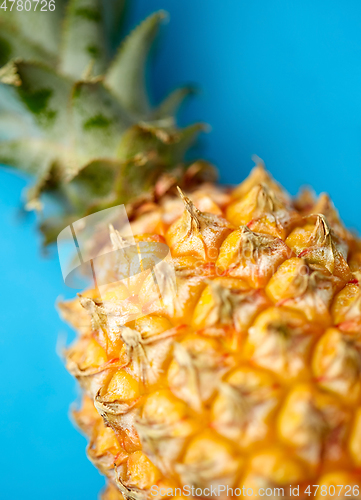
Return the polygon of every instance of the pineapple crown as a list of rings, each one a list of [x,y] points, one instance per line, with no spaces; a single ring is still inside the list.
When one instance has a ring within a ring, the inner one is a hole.
[[[73,221],[90,213],[119,204],[127,204],[152,193],[155,185],[162,175],[172,175],[179,184],[189,166],[184,161],[184,155],[204,125],[198,123],[180,130],[176,126],[174,116],[179,106],[192,89],[182,88],[175,90],[158,107],[152,108],[147,95],[145,73],[147,59],[153,42],[166,15],[161,11],[150,16],[125,38],[113,55],[112,48],[115,44],[126,6],[124,0],[57,0],[55,10],[51,12],[0,11],[0,137],[0,162],[35,176],[35,182],[27,193],[26,208],[42,211],[41,230],[45,236],[45,245],[55,240],[60,230]],[[56,216],[44,218],[44,203],[47,199],[49,193],[62,209]],[[208,166],[202,163],[202,169],[208,170]],[[169,180],[162,184],[169,185]]]

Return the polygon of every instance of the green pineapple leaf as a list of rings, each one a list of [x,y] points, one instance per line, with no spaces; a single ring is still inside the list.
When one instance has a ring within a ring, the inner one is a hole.
[[[186,98],[194,94],[195,90],[192,86],[187,86],[175,90],[166,98],[164,100],[152,114],[152,120],[158,120],[164,118],[170,117],[174,117],[175,115]]]
[[[133,158],[153,159],[161,164],[164,170],[169,170],[175,165],[184,160],[184,155],[186,151],[195,140],[200,131],[205,130],[204,124],[195,124],[180,130],[174,127],[164,126],[157,122],[149,123],[142,122],[129,129],[123,136],[118,148],[117,157],[126,162]]]
[[[54,60],[53,62],[54,66],[58,55],[61,37],[62,22],[66,0],[55,0],[55,10],[50,10],[42,11],[43,6],[40,1],[35,8],[35,3],[30,10],[17,10],[16,5],[10,11],[10,3],[6,11],[0,8],[0,17],[1,35],[4,26],[13,28],[15,35],[16,33],[33,46],[44,52],[52,55]],[[18,53],[16,57],[26,58],[25,53]]]
[[[110,65],[113,43],[116,38],[126,7],[126,0],[109,0],[105,3],[100,0],[56,0],[56,12],[32,14],[27,17],[29,24],[25,24],[25,15],[17,12],[0,13],[0,61],[7,64],[0,66],[0,162],[35,176],[34,182],[27,194],[27,208],[40,210],[42,214],[41,228],[46,244],[52,242],[66,225],[95,211],[123,203],[131,207],[143,199],[152,199],[158,179],[166,172],[182,183],[182,175],[188,175],[184,154],[203,127],[199,124],[180,130],[176,127],[174,115],[183,101],[191,92],[190,88],[178,89],[172,93],[155,109],[150,105],[146,89],[145,66],[154,39],[165,16],[164,12],[155,13],[138,26],[123,42]],[[49,219],[47,209],[49,195],[56,201],[60,211]],[[52,39],[48,44],[44,34]],[[42,23],[47,25],[47,29],[41,29]]]
[[[85,71],[91,66],[93,75],[98,75],[103,74],[108,64],[106,47],[105,42],[103,12],[101,4],[101,0],[70,0],[66,13],[62,45],[60,67],[63,72],[76,80],[81,79]]]
[[[35,60],[50,64],[52,61],[52,55],[42,48],[31,43],[19,33],[16,28],[9,26],[2,22],[0,17],[0,67],[3,66],[12,59],[22,58],[30,60]]]
[[[122,168],[122,162],[112,159],[96,159],[83,167],[80,171],[66,186],[66,190],[70,203],[80,212],[84,210],[84,206],[87,207],[87,213],[93,212],[95,207],[102,206],[107,207],[116,204],[118,199],[117,187],[118,181]]]
[[[34,63],[22,61],[12,61],[0,70],[0,81],[6,84],[13,84],[17,93],[19,99],[33,117],[37,125],[47,137],[52,137],[59,142],[63,142],[68,128],[68,123],[67,106],[72,85],[70,81],[47,66],[40,63]]]
[[[51,144],[43,142],[43,140],[34,138],[28,139],[21,138],[7,141],[0,142],[0,163],[4,164],[22,171],[27,174],[40,178],[45,175],[54,159],[58,156],[58,152],[51,148]]]
[[[145,76],[145,65],[150,49],[158,31],[161,23],[167,15],[161,11],[150,16],[133,31],[125,40],[105,76],[105,84],[113,93],[129,112],[137,116],[145,117],[149,115],[151,111],[146,89]]]
[[[119,42],[119,37],[128,8],[128,4],[127,0],[107,0],[106,2],[102,2],[103,14],[104,21],[106,42],[107,49],[109,55],[112,55],[114,51],[114,48],[118,46]]]
[[[74,88],[72,98],[72,119],[74,136],[75,148],[82,164],[87,163],[92,159],[98,157],[106,157],[110,158],[115,156],[119,139],[126,130],[131,124],[131,119],[112,95],[103,85],[99,80],[94,82],[78,82]]]

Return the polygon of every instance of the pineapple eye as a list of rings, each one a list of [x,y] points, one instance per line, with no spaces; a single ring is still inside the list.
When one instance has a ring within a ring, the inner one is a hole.
[[[227,236],[232,231],[233,227],[227,220],[220,216],[209,213],[204,213],[197,209],[189,198],[179,189],[180,195],[184,203],[185,207],[183,214],[169,229],[166,235],[166,241],[172,250],[172,254],[176,257],[187,256],[191,256],[207,262],[214,262],[217,258],[220,245]]]

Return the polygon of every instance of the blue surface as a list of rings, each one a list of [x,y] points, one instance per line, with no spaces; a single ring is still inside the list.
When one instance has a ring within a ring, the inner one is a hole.
[[[182,123],[200,120],[211,124],[213,131],[202,139],[204,154],[221,168],[223,182],[242,181],[252,165],[251,154],[262,156],[272,173],[294,194],[303,183],[312,183],[317,192],[329,191],[347,224],[361,229],[359,204],[361,187],[361,4],[357,1],[340,1],[230,0],[222,2],[214,0],[137,0],[129,22],[129,27],[154,10],[161,8],[170,11],[171,21],[164,29],[151,84],[156,100],[180,83],[196,82],[202,91],[181,114]],[[72,426],[67,416],[69,404],[76,398],[76,387],[55,351],[58,335],[67,330],[58,318],[53,306],[59,295],[72,295],[62,283],[58,262],[55,256],[45,260],[41,256],[33,215],[21,220],[18,216],[19,198],[26,181],[0,170],[0,268],[1,284],[0,359],[1,378],[0,435],[1,443],[0,466],[1,476],[0,499],[95,500],[103,481],[84,455],[85,441]]]

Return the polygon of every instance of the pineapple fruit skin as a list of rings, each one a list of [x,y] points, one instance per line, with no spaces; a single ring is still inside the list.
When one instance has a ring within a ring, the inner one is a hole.
[[[359,285],[361,266],[361,241],[344,227],[327,194],[316,199],[306,191],[293,201],[259,163],[240,186],[230,190],[205,183],[187,196],[180,191],[180,198],[171,190],[158,202],[141,209],[131,223],[139,241],[165,241],[170,248],[177,274],[177,297],[172,303],[151,309],[159,297],[148,297],[147,279],[139,285],[129,282],[128,295],[137,285],[137,296],[149,314],[112,332],[99,319],[97,309],[103,306],[95,290],[86,291],[79,299],[60,305],[64,317],[78,330],[78,340],[67,350],[67,368],[77,378],[84,393],[81,408],[74,412],[74,421],[89,438],[88,457],[109,481],[103,500],[159,498],[151,492],[153,486],[175,489],[187,485],[203,489],[219,485],[234,488],[252,488],[255,496],[260,487],[283,487],[287,499],[290,485],[300,487],[300,498],[309,498],[304,492],[309,485],[313,497],[316,485],[356,485],[361,483],[361,293]],[[111,287],[104,301],[111,301],[116,306],[120,291]],[[318,491],[315,498],[333,498]]]

